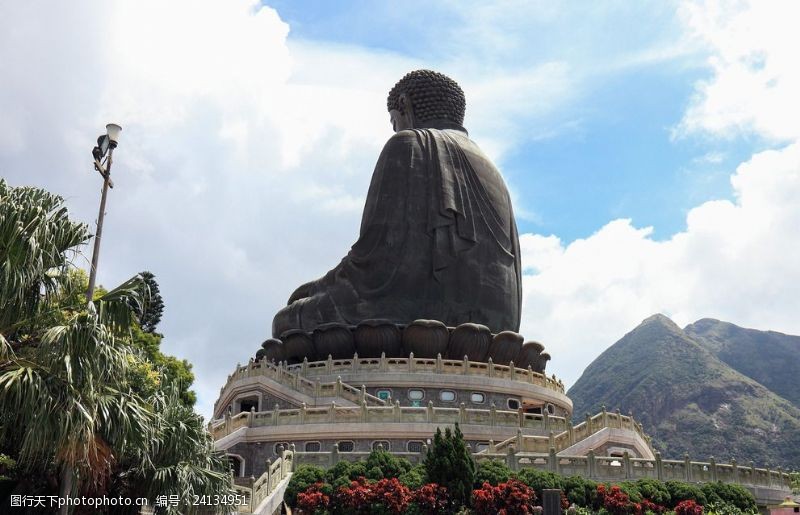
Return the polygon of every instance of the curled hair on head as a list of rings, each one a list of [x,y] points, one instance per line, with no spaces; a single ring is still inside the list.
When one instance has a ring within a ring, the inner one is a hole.
[[[443,74],[430,70],[417,70],[408,73],[395,85],[389,93],[387,100],[387,110],[400,110],[399,101],[400,94],[406,93],[411,102],[414,116],[417,121],[422,122],[437,119],[442,119],[451,121],[463,125],[466,103],[463,91],[456,82]]]

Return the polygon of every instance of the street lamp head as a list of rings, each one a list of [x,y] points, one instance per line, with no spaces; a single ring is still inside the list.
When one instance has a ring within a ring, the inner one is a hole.
[[[106,125],[108,140],[109,138],[109,143],[111,148],[116,148],[119,138],[120,133],[122,129],[121,126],[113,123],[111,123]]]

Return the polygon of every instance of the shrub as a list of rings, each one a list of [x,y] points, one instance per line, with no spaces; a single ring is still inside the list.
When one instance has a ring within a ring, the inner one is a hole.
[[[374,466],[368,469],[366,477],[371,480],[376,481],[384,479],[384,475],[380,467]]]
[[[399,481],[406,486],[412,489],[417,489],[425,485],[427,480],[424,465],[417,465],[410,470],[402,474],[398,477]]]
[[[369,472],[374,468],[378,468],[381,472],[381,478],[396,478],[408,471],[412,468],[411,464],[406,458],[399,458],[384,450],[373,450],[368,457],[365,466]]]
[[[720,482],[714,483],[706,483],[701,488],[707,499],[707,504],[726,504],[731,505],[744,512],[749,512],[757,510],[755,499],[752,493],[745,488],[739,485],[727,484]]]
[[[628,496],[618,485],[614,485],[608,490],[605,484],[601,484],[596,488],[600,496],[603,508],[611,515],[620,515],[637,514],[641,513],[641,505],[636,505],[630,501]]]
[[[671,480],[664,483],[670,495],[670,500],[669,507],[674,508],[681,502],[687,500],[691,500],[700,505],[704,505],[707,504],[707,499],[700,487],[680,481]]]
[[[707,515],[754,515],[758,513],[756,509],[744,511],[734,505],[723,502],[711,502],[704,507],[705,511]]]
[[[375,494],[375,503],[385,508],[389,513],[396,514],[404,513],[408,507],[413,498],[411,490],[399,482],[397,478],[386,478],[379,481],[372,486]]]
[[[284,500],[290,506],[296,506],[298,493],[303,492],[316,483],[324,483],[326,479],[326,473],[322,468],[311,465],[300,465],[292,476],[284,494]]]
[[[670,494],[664,482],[654,479],[645,478],[636,481],[636,486],[643,498],[651,501],[656,504],[665,506],[670,505]]]
[[[693,500],[684,500],[677,504],[674,511],[676,515],[703,515],[703,506],[698,504]]]
[[[313,514],[319,510],[326,510],[330,502],[330,497],[323,492],[324,485],[319,481],[304,491],[297,494],[297,508],[305,513]]]
[[[563,489],[564,482],[564,478],[557,474],[547,471],[543,471],[531,468],[525,468],[517,474],[517,479],[534,489],[538,498],[542,498],[542,491],[545,489]]]
[[[473,491],[473,505],[476,515],[494,515],[500,513],[511,515],[533,514],[537,497],[534,489],[517,479],[511,479],[494,487],[487,482],[483,484],[481,488]]]
[[[447,427],[443,436],[441,430],[437,428],[434,440],[426,455],[424,464],[428,481],[436,483],[446,487],[452,499],[457,506],[468,505],[475,477],[475,464],[457,423],[453,432]]]
[[[562,487],[569,502],[578,506],[588,507],[592,505],[592,500],[596,494],[597,483],[591,480],[578,476],[572,476],[563,478]]]
[[[512,472],[504,462],[500,460],[483,460],[478,463],[476,473],[475,488],[480,488],[486,482],[494,486],[507,481],[511,477]]]
[[[446,488],[440,485],[434,483],[430,483],[420,487],[414,494],[414,502],[419,513],[425,515],[436,515],[447,512],[451,506],[451,500],[448,492]]]
[[[629,498],[632,503],[641,503],[644,497],[638,488],[637,483],[633,481],[625,481],[618,484],[620,488]]]

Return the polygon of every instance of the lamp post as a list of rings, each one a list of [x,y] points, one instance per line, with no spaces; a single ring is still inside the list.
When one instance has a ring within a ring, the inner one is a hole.
[[[94,167],[104,179],[94,244],[89,279],[89,284],[86,295],[87,302],[91,302],[95,287],[96,276],[105,210],[108,189],[113,187],[113,182],[111,179],[111,169],[113,152],[118,143],[120,133],[122,129],[119,125],[111,123],[106,125],[107,133],[98,137],[97,146],[93,148],[92,153],[94,160]]]

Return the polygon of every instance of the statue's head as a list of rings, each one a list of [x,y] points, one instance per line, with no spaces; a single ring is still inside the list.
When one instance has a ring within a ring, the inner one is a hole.
[[[408,73],[395,85],[389,93],[387,101],[387,106],[394,131],[426,126],[427,123],[436,120],[445,120],[459,125],[463,124],[466,103],[463,91],[456,82],[443,74],[429,70],[417,70]]]

